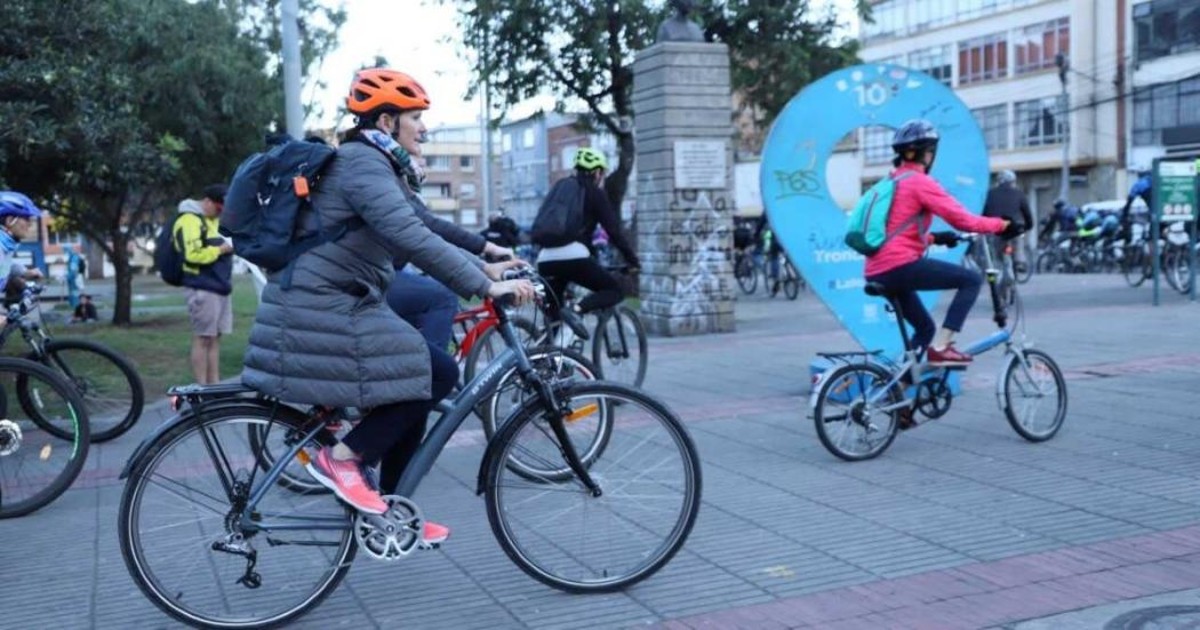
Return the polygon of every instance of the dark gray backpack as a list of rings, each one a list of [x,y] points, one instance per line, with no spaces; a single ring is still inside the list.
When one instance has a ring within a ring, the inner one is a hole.
[[[558,181],[549,192],[541,205],[532,225],[531,234],[531,242],[540,247],[562,247],[578,240],[585,226],[586,218],[584,209],[586,190],[577,177],[571,176]]]

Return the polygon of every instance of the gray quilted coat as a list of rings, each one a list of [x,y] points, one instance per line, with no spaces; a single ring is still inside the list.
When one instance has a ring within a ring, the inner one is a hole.
[[[388,158],[381,151],[356,141],[343,144],[314,195],[314,204],[322,225],[338,225],[358,215],[366,225],[307,252],[294,261],[290,288],[283,290],[273,276],[264,290],[246,350],[243,382],[261,392],[293,403],[366,408],[397,401],[426,399],[430,396],[431,374],[428,348],[422,335],[390,310],[383,296],[397,266],[411,262],[464,297],[485,295],[491,283],[474,261],[431,231],[418,216]]]

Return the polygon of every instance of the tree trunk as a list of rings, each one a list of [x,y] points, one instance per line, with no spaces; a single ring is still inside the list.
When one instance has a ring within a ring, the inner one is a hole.
[[[114,267],[115,279],[115,298],[112,324],[117,325],[131,325],[132,289],[132,276],[128,246],[128,235],[119,229],[110,231],[110,237],[112,244],[111,261]]]

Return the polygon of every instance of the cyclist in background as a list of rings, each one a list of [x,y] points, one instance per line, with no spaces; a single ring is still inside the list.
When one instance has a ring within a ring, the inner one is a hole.
[[[770,292],[772,296],[778,293],[780,282],[779,278],[780,264],[780,258],[783,254],[783,250],[770,225],[765,212],[757,218],[754,235],[754,241],[756,248],[755,257],[760,267],[764,264],[763,258],[765,254],[770,286]]]
[[[557,310],[567,285],[573,283],[589,289],[590,293],[575,305],[576,314],[583,314],[617,305],[625,298],[620,283],[594,259],[591,247],[593,235],[597,226],[601,225],[608,236],[610,246],[621,252],[631,273],[641,267],[638,257],[621,227],[618,216],[611,206],[607,196],[601,186],[607,167],[607,160],[602,152],[584,146],[576,152],[574,176],[583,189],[583,225],[570,244],[558,247],[543,247],[537,258],[538,273],[545,277],[549,288],[558,300],[552,300],[548,310],[551,317],[557,317]]]
[[[34,221],[42,215],[40,210],[26,195],[13,191],[0,191],[0,294],[13,294],[23,290],[25,279],[36,280],[43,276],[37,268],[27,268],[14,259],[19,243],[30,235],[35,227]],[[8,320],[4,314],[0,312],[0,327]]]
[[[989,190],[982,215],[986,217],[1000,218],[1019,225],[1022,232],[1032,228],[1034,223],[1026,196],[1016,185],[1016,174],[1011,170],[1004,170],[999,173],[996,186]],[[1003,252],[1010,243],[1014,245],[1014,269],[1021,272],[1026,264],[1023,247],[1018,243],[1011,243],[1014,239],[1006,239],[998,238],[992,251]]]
[[[1151,201],[1152,193],[1152,178],[1151,171],[1147,169],[1141,169],[1138,173],[1139,177],[1133,184],[1127,197],[1127,201],[1122,208],[1120,218],[1120,226],[1123,234],[1128,235],[1131,233],[1131,225],[1130,212],[1132,205],[1136,198],[1141,197],[1149,210],[1153,208]]]

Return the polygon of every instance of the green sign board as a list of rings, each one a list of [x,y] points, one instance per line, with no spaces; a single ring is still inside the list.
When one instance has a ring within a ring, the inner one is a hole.
[[[1159,161],[1157,165],[1157,169],[1152,197],[1155,203],[1160,220],[1166,222],[1191,221],[1195,220],[1197,210],[1196,187],[1197,166],[1196,162],[1172,161]]]

